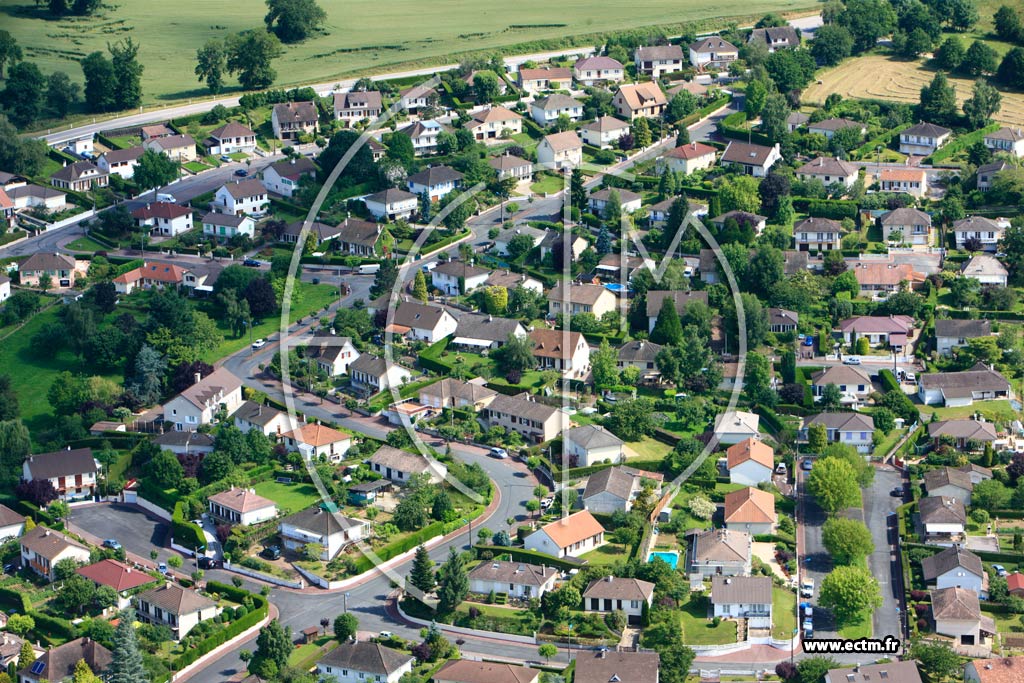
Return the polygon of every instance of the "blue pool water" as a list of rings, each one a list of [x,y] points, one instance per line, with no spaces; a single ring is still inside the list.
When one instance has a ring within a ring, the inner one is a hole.
[[[615,293],[620,293],[628,289],[620,283],[608,283],[603,286],[607,289]]]
[[[647,562],[652,562],[655,558],[659,558],[665,562],[674,570],[676,568],[678,561],[679,553],[675,552],[665,552],[659,551],[659,552],[650,552]]]

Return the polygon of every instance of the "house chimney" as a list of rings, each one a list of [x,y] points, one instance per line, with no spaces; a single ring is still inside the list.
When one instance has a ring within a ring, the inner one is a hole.
[[[166,581],[165,583],[165,587],[166,589],[170,589],[172,584],[171,583],[170,581]]]
[[[130,574],[132,572],[132,568],[129,566],[127,567],[126,568],[126,574]]]
[[[610,575],[605,578],[605,581],[612,584],[614,577]]]
[[[197,384],[201,382],[202,376],[201,378],[201,373],[197,372],[194,375],[194,383]]]
[[[46,536],[50,536],[51,532],[50,529],[46,529],[43,535]]]

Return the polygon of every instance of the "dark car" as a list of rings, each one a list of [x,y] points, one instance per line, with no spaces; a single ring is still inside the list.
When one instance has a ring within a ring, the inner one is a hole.
[[[904,490],[902,486],[899,486],[892,489],[890,493],[892,497],[902,498],[904,494]]]
[[[257,259],[247,258],[243,260],[243,265],[247,267],[259,267],[260,263]]]
[[[223,561],[208,557],[203,556],[198,559],[198,568],[205,570],[223,568]]]
[[[265,558],[271,560],[278,560],[281,556],[281,550],[279,546],[271,546],[264,549],[261,554]]]
[[[249,174],[248,173],[246,169],[239,168],[234,171],[234,175],[237,176],[241,177],[245,177]]]

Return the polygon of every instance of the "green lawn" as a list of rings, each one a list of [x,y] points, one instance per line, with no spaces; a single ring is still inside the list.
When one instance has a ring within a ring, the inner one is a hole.
[[[636,453],[638,458],[644,460],[661,460],[667,455],[672,452],[672,447],[653,438],[649,437],[643,437],[642,441],[632,442],[625,444]]]
[[[712,523],[711,520],[702,520],[690,515],[687,505],[690,498],[697,493],[689,491],[681,491],[673,501],[671,505],[672,509],[673,521],[680,515],[684,515],[684,520],[681,522],[683,530],[694,529],[703,529],[710,528]]]
[[[856,617],[849,620],[839,628],[839,636],[848,640],[863,638],[871,638],[873,629],[872,624],[872,614],[869,610]]]
[[[794,635],[794,631],[797,627],[796,618],[796,611],[797,603],[796,594],[789,590],[778,586],[773,586],[772,627],[772,634],[774,638],[782,640],[790,638]]]
[[[906,433],[907,429],[893,429],[874,449],[874,456],[884,457]]]
[[[338,297],[338,289],[332,285],[324,284],[315,285],[299,281],[299,298],[296,304],[292,306],[290,320],[294,322],[322,309],[326,305],[336,301]],[[218,328],[225,337],[217,348],[204,355],[204,360],[210,363],[241,350],[249,345],[249,335],[246,334],[239,338],[234,337],[227,325],[218,321]],[[272,334],[276,335],[280,333],[280,319],[272,316],[253,327],[252,339],[265,338]]]
[[[736,643],[736,625],[734,621],[722,620],[718,626],[713,626],[714,622],[707,617],[708,611],[708,597],[703,595],[693,595],[688,602],[677,610],[684,635],[684,642],[691,645],[708,645]]]
[[[210,169],[211,167],[203,163],[194,161],[183,164],[183,168],[194,173],[200,173]]]
[[[54,306],[38,314],[16,334],[9,336],[0,347],[0,368],[10,377],[18,398],[21,417],[32,434],[36,434],[45,427],[51,414],[51,408],[47,398],[47,393],[58,373],[67,370],[75,373],[94,374],[88,363],[82,361],[68,351],[63,350],[55,353],[47,349],[33,349],[32,338],[44,324],[58,321],[59,306]],[[102,376],[119,383],[122,379],[120,372]]]
[[[586,560],[590,565],[600,565],[611,564],[618,561],[624,561],[628,559],[628,555],[621,544],[613,543],[608,543],[594,550],[580,556],[580,559]]]
[[[551,194],[556,193],[564,189],[564,179],[544,173],[536,175],[537,181],[531,185],[531,191],[537,194]]]
[[[1007,400],[999,400],[995,401],[978,401],[969,406],[953,407],[925,406],[918,407],[924,417],[930,419],[932,413],[936,413],[940,420],[971,418],[975,413],[979,413],[991,421],[1007,421],[1016,419],[1016,413]]]
[[[292,512],[297,512],[322,501],[315,487],[311,484],[282,484],[275,481],[265,481],[255,484],[256,493],[275,502],[281,511],[286,509]]]
[[[87,252],[105,251],[110,248],[88,237],[81,237],[71,242],[66,245],[67,248],[74,251]]]

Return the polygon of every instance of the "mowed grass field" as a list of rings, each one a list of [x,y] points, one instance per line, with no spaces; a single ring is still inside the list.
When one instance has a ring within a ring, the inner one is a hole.
[[[805,102],[823,103],[830,94],[838,93],[845,98],[867,98],[891,100],[910,103],[919,103],[921,89],[933,79],[935,71],[927,67],[920,61],[906,61],[894,59],[884,55],[873,54],[849,60],[832,70],[820,72],[817,77],[818,82],[809,86],[802,96]],[[1002,105],[1000,111],[993,117],[995,121],[1019,126],[1024,120],[1024,93],[1002,91]],[[970,96],[973,80],[950,76],[949,81],[954,86],[959,104]]]
[[[342,75],[382,72],[397,64],[410,65],[466,51],[483,50],[540,40],[562,40],[567,36],[732,17],[748,19],[772,12],[807,10],[817,6],[812,0],[722,0],[714,4],[697,0],[652,0],[642,3],[570,0],[554,4],[545,0],[524,0],[511,7],[500,0],[419,2],[415,0],[319,0],[329,15],[323,33],[301,44],[286,46],[286,54],[274,63],[278,76],[277,86],[325,82]],[[139,1],[105,4],[95,17],[50,19],[44,2],[39,8],[31,0],[0,0],[0,24],[16,37],[28,60],[38,63],[45,73],[60,70],[81,81],[80,59],[95,50],[106,50],[106,44],[130,36],[141,45],[140,56],[145,68],[143,81],[144,105],[207,95],[193,73],[196,49],[208,39],[262,26],[267,6],[260,0],[178,0],[174,2]]]

